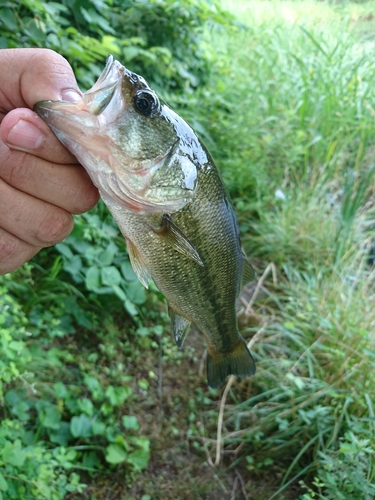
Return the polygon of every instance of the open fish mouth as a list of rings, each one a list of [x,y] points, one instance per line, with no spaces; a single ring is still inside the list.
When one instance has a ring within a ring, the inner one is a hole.
[[[87,111],[94,115],[98,115],[103,112],[113,98],[116,91],[120,87],[123,76],[126,70],[122,64],[115,60],[111,54],[107,59],[106,65],[101,75],[92,88],[87,91],[83,96],[83,101],[86,107]]]
[[[110,55],[107,59],[106,65],[102,73],[91,89],[83,94],[81,100],[73,103],[68,101],[40,101],[34,107],[34,111],[43,118],[48,118],[51,120],[50,124],[53,128],[53,115],[59,116],[70,112],[75,114],[75,120],[79,121],[83,118],[81,112],[87,112],[94,116],[100,116],[100,122],[109,123],[117,118],[123,111],[125,103],[121,94],[121,84],[123,76],[126,71],[125,67]],[[109,104],[116,100],[116,107],[108,108]],[[88,119],[84,120],[88,125]]]

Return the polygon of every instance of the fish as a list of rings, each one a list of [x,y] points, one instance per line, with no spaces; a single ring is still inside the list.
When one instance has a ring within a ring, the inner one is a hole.
[[[48,124],[58,138],[86,169],[126,240],[130,260],[136,274],[143,285],[147,288],[152,280],[167,300],[171,326],[176,344],[181,349],[192,324],[203,334],[207,344],[207,380],[210,387],[215,388],[223,384],[229,374],[243,378],[253,375],[256,371],[254,359],[238,329],[235,304],[237,296],[244,285],[254,279],[254,271],[242,247],[237,217],[217,168],[207,148],[189,125],[157,96],[143,77],[134,73],[109,55],[103,72],[95,84],[77,102],[57,101],[39,101],[34,107],[35,112]]]

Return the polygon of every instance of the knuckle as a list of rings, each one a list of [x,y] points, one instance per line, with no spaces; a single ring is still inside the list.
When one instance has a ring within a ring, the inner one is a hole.
[[[39,226],[36,235],[36,239],[41,242],[45,246],[51,246],[66,238],[72,230],[74,225],[73,218],[70,213],[64,211],[56,208],[52,213],[47,215]]]
[[[10,165],[9,176],[7,182],[14,187],[21,187],[28,183],[33,166],[34,162],[34,157],[26,153],[16,151],[12,151],[11,156],[8,160]]]
[[[17,239],[8,233],[0,233],[0,266],[2,267],[18,253],[18,243]]]
[[[58,75],[64,75],[67,73],[71,74],[72,72],[71,68],[67,60],[63,56],[56,52],[50,49],[36,49],[33,55],[34,62],[38,68],[39,72],[44,73]]]

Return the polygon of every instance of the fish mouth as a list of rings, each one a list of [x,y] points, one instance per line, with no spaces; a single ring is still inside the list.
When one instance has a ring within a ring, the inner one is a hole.
[[[65,116],[70,115],[74,122],[82,119],[82,112],[89,113],[94,116],[99,117],[101,122],[108,123],[115,120],[122,112],[125,104],[121,92],[121,82],[126,71],[125,67],[110,55],[109,55],[106,62],[106,66],[100,76],[91,89],[83,94],[81,100],[75,102],[63,101],[40,101],[35,104],[34,111],[42,118],[48,120],[48,123],[53,126],[53,121],[63,115]],[[116,101],[116,106],[109,110],[107,109],[112,101]]]
[[[84,94],[83,99],[87,109],[92,115],[98,115],[103,112],[113,98],[115,92],[120,86],[125,70],[124,66],[116,60],[115,60],[111,54],[107,59],[105,68],[99,78],[91,89],[90,89]]]

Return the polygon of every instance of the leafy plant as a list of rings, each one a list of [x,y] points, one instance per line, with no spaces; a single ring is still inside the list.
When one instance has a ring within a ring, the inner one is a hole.
[[[0,4],[0,48],[27,47],[43,47],[55,50],[67,58],[74,70],[80,84],[86,88],[92,85],[103,69],[105,58],[111,53],[159,87],[182,90],[197,86],[208,81],[214,54],[211,48],[202,44],[203,27],[209,22],[222,26],[227,26],[229,22],[228,16],[219,6],[217,0],[162,0],[157,2],[150,0],[139,2],[135,0],[118,1],[100,0],[65,0],[61,2],[42,2],[38,0],[9,0]]]

